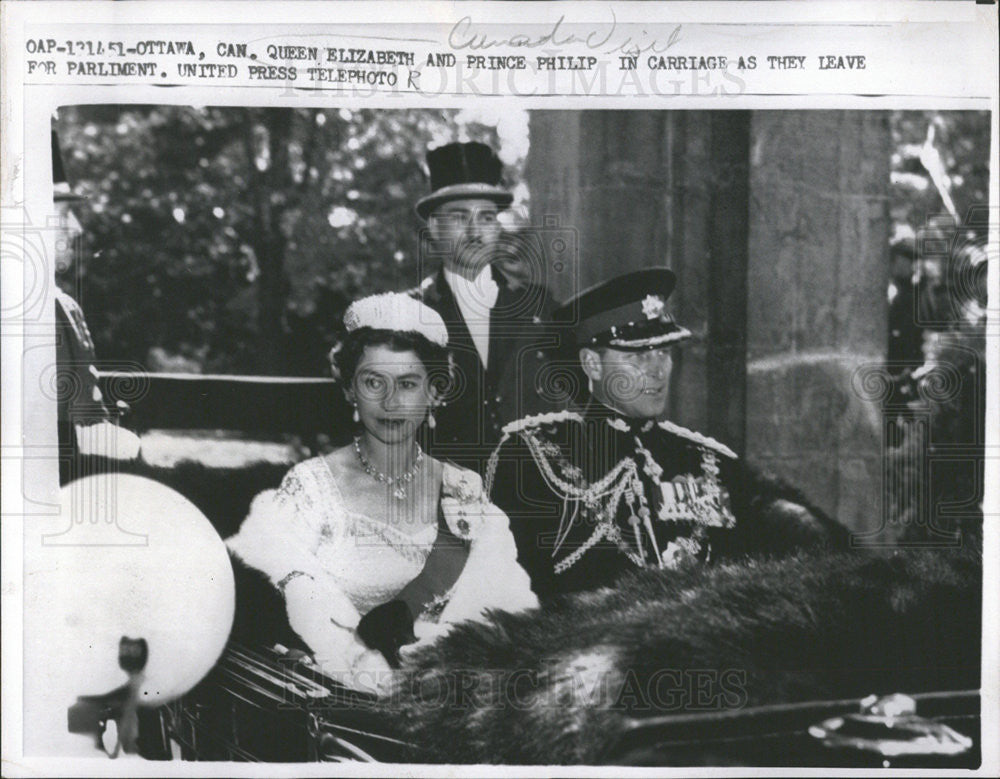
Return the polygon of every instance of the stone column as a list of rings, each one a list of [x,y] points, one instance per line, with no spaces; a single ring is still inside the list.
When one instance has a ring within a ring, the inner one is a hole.
[[[882,420],[876,397],[865,398],[864,366],[874,367],[885,360],[887,341],[887,241],[890,230],[888,200],[890,148],[889,116],[884,112],[820,111],[757,111],[752,116],[750,160],[750,224],[747,290],[747,456],[794,482],[820,506],[857,531],[877,530],[881,523]]]

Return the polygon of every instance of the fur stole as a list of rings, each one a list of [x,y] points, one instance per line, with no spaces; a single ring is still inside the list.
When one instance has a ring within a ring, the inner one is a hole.
[[[494,613],[488,622],[457,625],[451,634],[409,659],[384,707],[408,740],[426,750],[418,759],[458,763],[595,763],[638,718],[707,710],[732,709],[783,702],[856,698],[873,694],[978,688],[979,684],[982,580],[980,554],[968,551],[899,551],[883,558],[851,553],[824,556],[803,554],[779,560],[756,560],[713,567],[692,566],[673,571],[642,571],[622,579],[617,586],[555,599],[543,609],[521,614]]]

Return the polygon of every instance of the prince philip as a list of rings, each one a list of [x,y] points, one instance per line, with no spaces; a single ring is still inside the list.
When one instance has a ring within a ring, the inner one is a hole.
[[[422,243],[423,257],[430,262],[440,261],[440,267],[411,293],[440,314],[446,325],[455,364],[454,380],[444,404],[435,411],[428,447],[435,456],[448,457],[479,471],[499,439],[502,426],[517,418],[547,408],[533,380],[545,361],[544,349],[552,343],[543,324],[549,317],[551,302],[542,280],[542,267],[527,267],[528,283],[511,283],[495,263],[506,238],[498,217],[514,198],[502,181],[502,164],[493,149],[482,143],[451,143],[431,150],[426,154],[432,192],[417,202],[416,211],[427,224]]]
[[[666,304],[675,284],[675,275],[666,268],[650,268],[615,278],[583,292],[560,307],[553,316],[572,330],[582,375],[579,405],[571,410],[528,417],[505,426],[499,447],[490,459],[486,479],[493,501],[508,513],[522,566],[528,571],[538,597],[611,585],[627,571],[645,568],[670,568],[751,554],[777,554],[814,546],[846,546],[847,531],[807,502],[799,492],[752,469],[724,444],[666,420],[673,351],[692,334],[672,319]]]

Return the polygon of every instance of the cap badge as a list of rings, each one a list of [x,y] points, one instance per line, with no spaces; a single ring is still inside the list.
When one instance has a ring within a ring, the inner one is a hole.
[[[664,312],[665,303],[661,296],[647,295],[642,302],[642,310],[644,315],[650,320],[660,318]]]

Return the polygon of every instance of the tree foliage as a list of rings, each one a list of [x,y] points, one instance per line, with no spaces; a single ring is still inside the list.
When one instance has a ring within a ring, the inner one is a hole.
[[[496,144],[495,130],[478,125],[457,126],[454,111],[183,107],[161,106],[78,106],[62,109],[56,122],[70,179],[87,200],[76,209],[85,230],[85,255],[80,273],[84,305],[99,354],[163,369],[229,373],[320,375],[327,369],[323,358],[348,302],[361,295],[413,286],[419,281],[418,234],[421,224],[412,206],[428,189],[422,166],[427,147],[457,134]]]
[[[935,217],[947,213],[942,198],[920,157],[921,149],[927,142],[929,129],[933,128],[932,144],[940,155],[947,181],[945,183],[962,222],[972,207],[988,204],[990,119],[988,111],[896,111],[892,117],[893,150],[890,201],[893,220],[898,225],[907,225],[915,232],[931,223]]]

